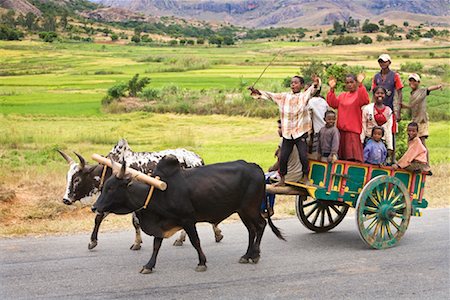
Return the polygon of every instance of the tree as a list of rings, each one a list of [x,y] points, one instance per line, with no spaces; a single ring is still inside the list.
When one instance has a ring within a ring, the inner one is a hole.
[[[223,43],[226,45],[234,45],[235,42],[234,41],[233,37],[229,36],[225,36],[223,39]]]
[[[30,12],[26,14],[25,19],[25,25],[27,29],[31,31],[32,30],[36,29],[37,25],[36,20],[36,15],[34,15],[34,14]]]
[[[59,24],[60,27],[64,30],[66,30],[68,24],[67,13],[64,13],[61,18]]]
[[[114,33],[110,35],[111,40],[113,41],[117,41],[119,37],[116,33]]]
[[[222,43],[224,42],[224,38],[222,36],[218,35],[214,35],[209,38],[209,43],[211,44],[215,44],[218,46],[216,47],[221,47]]]
[[[365,35],[361,38],[361,43],[366,44],[371,44],[373,42],[371,38],[369,36]]]
[[[141,79],[139,79],[139,74],[135,74],[132,79],[128,82],[128,86],[129,96],[132,97],[136,97],[138,93],[142,91],[143,88],[149,83],[150,83],[150,78],[146,77],[144,77]]]
[[[5,25],[1,25],[0,23],[0,40],[20,40],[24,35],[22,31],[16,30]]]
[[[378,23],[380,26],[384,26],[385,22],[384,19],[382,19],[378,21]]]
[[[46,16],[44,21],[43,28],[46,31],[52,31],[52,32],[56,31],[56,20],[54,16]]]
[[[45,42],[52,43],[57,37],[57,33],[52,31],[48,32],[40,32],[39,34],[39,38],[40,38]]]
[[[408,27],[409,26],[409,22],[408,21],[404,21],[403,24],[404,27]]]
[[[332,41],[328,39],[324,39],[322,42],[327,46],[330,44],[332,44]]]
[[[379,27],[378,25],[373,23],[365,22],[362,27],[362,31],[366,33],[371,33],[378,32],[380,28]],[[366,21],[368,21],[367,19]]]
[[[1,20],[0,18],[1,23],[7,26],[7,27],[14,28],[16,27],[15,20],[15,12],[12,10],[8,10],[8,12],[2,16]]]
[[[136,43],[140,43],[141,40],[139,35],[134,35],[131,39],[132,42]]]

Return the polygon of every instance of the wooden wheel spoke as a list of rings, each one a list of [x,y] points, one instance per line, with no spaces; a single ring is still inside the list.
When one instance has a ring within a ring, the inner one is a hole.
[[[399,232],[401,229],[400,225],[399,225],[396,223],[394,222],[396,221],[390,220],[390,222],[393,226],[394,224],[394,226]]]
[[[369,199],[377,206],[379,206],[379,201],[374,198],[372,194],[369,194]]]
[[[365,211],[368,211],[373,213],[377,213],[378,212],[378,208],[367,206],[365,207]]]
[[[406,204],[405,203],[401,203],[393,207],[395,210],[398,210],[406,207]]]
[[[382,200],[383,199],[381,195],[381,193],[379,189],[379,187],[378,185],[375,189],[377,197],[378,200]]]
[[[320,226],[322,227],[324,226],[325,218],[325,211],[324,207],[321,211],[321,215]]]
[[[390,228],[389,223],[386,223],[385,225],[387,234],[390,240],[393,236],[393,235]]]
[[[382,223],[380,227],[380,236],[383,241],[384,239],[384,235],[385,229],[384,228],[384,224]]]
[[[403,214],[396,213],[395,216],[395,217],[400,218],[403,220],[406,218],[403,216]]]
[[[373,218],[377,217],[377,214],[371,214],[369,215],[367,217],[367,215],[363,217],[362,221],[365,222]]]
[[[368,231],[372,229],[375,224],[376,226],[378,219],[379,218],[374,218],[374,220],[372,220],[372,221],[367,227],[367,229]]]
[[[397,196],[393,198],[393,200],[389,202],[392,206],[393,205],[397,203],[403,195],[402,194],[398,194]]]
[[[328,217],[329,223],[331,224],[333,223],[333,219],[328,205],[326,208],[326,210]]]
[[[335,206],[336,205],[331,205],[328,207],[331,207],[336,213],[337,214],[340,216],[341,214],[342,216],[342,211],[338,210]]]
[[[383,191],[383,199],[387,199],[387,194],[388,184],[385,184]]]
[[[315,223],[316,223],[319,216],[322,210],[322,208],[319,208],[316,213],[314,218],[312,222],[313,225],[315,225]]]
[[[380,227],[380,223],[382,222],[377,222],[374,230],[372,234],[371,235],[373,239],[376,239],[378,235],[378,231]]]
[[[389,194],[387,198],[385,199],[387,200],[391,199],[395,193],[396,187],[397,186],[393,186],[393,188],[392,186]]]
[[[317,204],[317,200],[313,200],[315,201],[312,201],[306,204],[303,204],[304,209],[305,208],[314,204]]]
[[[311,211],[306,214],[306,218],[308,219],[318,208],[318,206],[316,203],[315,207],[313,207]]]

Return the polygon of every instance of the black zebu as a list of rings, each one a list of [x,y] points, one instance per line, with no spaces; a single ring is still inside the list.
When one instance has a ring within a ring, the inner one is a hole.
[[[62,201],[66,204],[70,205],[77,201],[98,196],[100,193],[100,185],[108,178],[112,175],[112,170],[100,164],[92,165],[88,165],[82,155],[76,154],[80,161],[79,165],[71,158],[60,150],[59,152],[70,165],[67,177],[67,185],[65,194]],[[196,154],[190,151],[183,149],[166,150],[159,152],[133,152],[125,139],[121,139],[112,149],[109,154],[112,159],[121,163],[126,160],[129,166],[145,174],[152,174],[159,160],[164,156],[170,154],[175,155],[180,162],[183,168],[191,168],[200,166],[204,164],[202,159]],[[97,246],[98,240],[98,233],[101,223],[107,214],[97,214],[95,218],[95,223],[88,248],[92,249]],[[142,241],[139,222],[133,213],[132,222],[136,232],[134,244],[129,249],[136,250],[140,250]],[[181,232],[180,237],[175,241],[174,245],[181,246],[185,239],[187,233]],[[215,239],[218,242],[223,238],[220,229],[214,226]]]
[[[208,222],[216,225],[236,211],[249,231],[249,244],[246,252],[240,259],[240,263],[257,263],[260,257],[260,243],[266,223],[260,212],[261,203],[265,197],[265,180],[263,171],[258,165],[241,161],[215,164],[189,169],[182,169],[176,157],[172,156],[165,156],[157,165],[154,174],[167,183],[167,189],[163,191],[155,189],[153,194],[149,194],[151,186],[132,180],[132,176],[125,174],[126,164],[122,164],[121,170],[117,176],[112,176],[106,181],[101,194],[93,207],[100,213],[107,213],[126,214],[135,212],[143,230],[146,234],[154,236],[154,245],[151,260],[142,268],[141,273],[151,273],[156,264],[156,260],[163,238],[169,237],[182,228],[186,231],[191,242],[198,253],[199,261],[196,271],[206,271],[206,258],[200,246],[200,242],[196,228],[196,222]],[[274,226],[269,216],[268,221],[271,228],[278,238],[284,239],[278,228]],[[144,209],[146,198],[151,195],[149,205]]]

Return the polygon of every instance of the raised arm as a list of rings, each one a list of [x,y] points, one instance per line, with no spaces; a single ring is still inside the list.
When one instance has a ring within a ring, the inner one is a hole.
[[[429,92],[440,89],[441,90],[443,90],[443,85],[441,84],[438,85],[430,86],[426,89],[429,91]]]
[[[330,78],[328,82],[329,86],[330,86],[330,90],[327,95],[326,100],[329,106],[335,109],[339,108],[338,107],[339,101],[335,94],[336,80],[335,78]]]
[[[358,89],[358,98],[359,106],[361,107],[370,103],[370,101],[368,93],[363,83],[365,76],[365,75],[361,73],[357,75],[357,80],[359,84]]]
[[[313,83],[305,92],[305,97],[307,104],[309,100],[309,98],[310,100],[319,89],[321,85],[321,80],[319,77],[315,76],[313,78]]]

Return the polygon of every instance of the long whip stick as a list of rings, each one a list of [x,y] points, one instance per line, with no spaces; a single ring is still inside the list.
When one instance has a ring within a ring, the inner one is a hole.
[[[253,89],[256,84],[260,79],[267,69],[275,60],[281,52],[281,50],[280,50],[269,63],[263,70],[262,72],[257,79],[253,84],[251,87]]]

